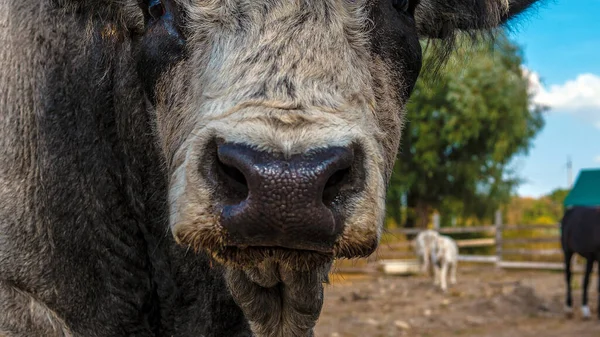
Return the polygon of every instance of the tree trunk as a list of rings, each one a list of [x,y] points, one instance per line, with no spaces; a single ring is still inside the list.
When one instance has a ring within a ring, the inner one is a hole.
[[[419,228],[423,229],[427,228],[427,226],[429,222],[430,217],[431,209],[430,205],[426,203],[421,200],[417,201],[415,212],[416,210],[416,227]]]

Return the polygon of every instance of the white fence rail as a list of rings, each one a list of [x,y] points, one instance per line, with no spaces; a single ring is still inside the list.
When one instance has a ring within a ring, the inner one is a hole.
[[[560,239],[560,229],[559,224],[553,225],[503,225],[501,213],[497,212],[495,219],[495,224],[488,226],[466,227],[439,227],[439,217],[434,219],[434,228],[442,234],[451,235],[480,233],[484,238],[466,239],[456,239],[457,244],[460,250],[459,261],[463,262],[492,264],[500,268],[517,269],[563,270],[564,266],[561,248],[536,248],[540,244],[555,243],[559,247]],[[396,271],[401,273],[415,271],[415,255],[411,248],[411,242],[405,241],[389,244],[382,244],[382,248],[369,259],[369,263],[375,263],[380,267],[377,269],[391,272]],[[494,247],[493,254],[483,255],[466,254],[461,250],[474,247]],[[417,235],[422,229],[395,229],[388,232],[392,234],[405,235]],[[546,235],[542,237],[525,237],[518,232],[534,231],[539,235]],[[581,271],[581,265],[574,261],[574,271]],[[553,261],[534,261],[538,259],[550,259]],[[527,246],[527,248],[513,247],[518,245]],[[371,273],[374,268],[370,266]],[[510,232],[514,235],[506,235]]]

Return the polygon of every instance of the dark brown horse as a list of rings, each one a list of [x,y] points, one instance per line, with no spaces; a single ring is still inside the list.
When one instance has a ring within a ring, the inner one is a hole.
[[[566,312],[571,315],[573,306],[571,286],[571,264],[572,256],[576,253],[586,259],[586,265],[583,283],[582,314],[585,318],[589,318],[591,315],[588,303],[588,290],[589,282],[595,261],[600,263],[600,208],[585,207],[577,206],[568,209],[565,213],[561,221],[561,242],[564,255],[566,284],[567,288],[566,303]],[[598,317],[600,320],[600,274],[599,272],[598,289]]]

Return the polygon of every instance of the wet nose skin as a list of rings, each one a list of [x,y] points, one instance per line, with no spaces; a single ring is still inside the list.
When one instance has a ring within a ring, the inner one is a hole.
[[[219,180],[222,188],[237,191],[238,199],[231,199],[223,205],[219,221],[226,231],[227,245],[246,246],[274,246],[297,249],[331,252],[337,236],[341,233],[343,225],[330,206],[336,199],[340,186],[347,182],[346,176],[353,162],[354,155],[352,149],[341,147],[332,147],[284,158],[283,155],[259,151],[245,145],[227,143],[218,145],[217,153],[222,179]]]

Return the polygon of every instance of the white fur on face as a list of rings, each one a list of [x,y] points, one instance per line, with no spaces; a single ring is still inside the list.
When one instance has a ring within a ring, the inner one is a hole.
[[[366,11],[366,1],[324,0],[301,1],[231,0],[182,1],[179,5],[187,15],[188,45],[189,57],[162,79],[157,108],[158,126],[163,148],[172,173],[170,194],[172,227],[175,235],[195,236],[200,243],[199,233],[220,232],[213,209],[210,190],[198,173],[206,144],[216,137],[229,142],[246,144],[258,149],[290,155],[320,148],[358,144],[364,154],[365,189],[351,200],[345,228],[335,249],[339,257],[367,256],[377,246],[384,217],[385,186],[398,144],[402,111],[392,77],[396,73],[380,59],[371,55],[368,34],[370,27]]]

